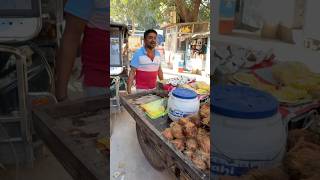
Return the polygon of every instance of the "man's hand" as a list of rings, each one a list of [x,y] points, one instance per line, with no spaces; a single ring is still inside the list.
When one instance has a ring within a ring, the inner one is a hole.
[[[58,102],[62,102],[69,101],[69,99],[66,95],[66,97],[60,98],[56,98]]]
[[[127,86],[127,90],[128,94],[131,94],[131,90],[134,78],[135,78],[136,68],[132,67],[131,68],[128,79]]]
[[[128,88],[127,93],[127,94],[131,94],[131,89],[129,90]]]
[[[162,81],[164,79],[163,74],[163,72],[161,66],[159,66],[158,75],[160,81]]]

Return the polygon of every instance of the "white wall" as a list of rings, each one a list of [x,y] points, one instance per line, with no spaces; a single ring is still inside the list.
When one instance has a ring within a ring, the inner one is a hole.
[[[320,1],[318,0],[307,0],[307,2],[305,16],[304,33],[306,37],[309,37],[320,40],[320,19],[319,21],[320,15]]]
[[[263,22],[258,23],[258,21],[265,21],[268,23],[275,24],[281,23],[286,26],[291,28],[294,24],[294,22],[295,0],[243,0],[244,2],[244,20],[247,24],[252,25],[255,27],[261,27],[261,23]]]

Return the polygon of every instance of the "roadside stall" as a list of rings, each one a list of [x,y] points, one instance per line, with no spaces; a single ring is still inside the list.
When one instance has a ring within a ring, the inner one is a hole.
[[[34,107],[30,115],[32,118],[32,129],[42,141],[73,179],[82,180],[88,179],[97,180],[104,180],[109,179],[110,149],[110,144],[109,140],[110,136],[109,114],[110,104],[109,93],[108,95],[93,97],[87,97],[76,100],[72,100],[58,103],[43,103],[44,100],[39,102],[38,106]],[[109,46],[116,45],[115,52],[120,51],[125,29],[123,25],[110,25],[117,30],[111,33],[112,42]],[[110,74],[116,76],[120,74],[124,71],[122,58],[120,53],[112,60],[111,65]]]
[[[158,88],[152,91],[129,95],[120,97],[123,105],[136,122],[136,130],[139,143],[146,158],[153,167],[160,171],[169,170],[175,178],[186,179],[210,179],[209,175],[210,163],[210,119],[209,94],[210,90],[209,85],[203,82],[195,82],[195,80],[180,76],[180,77],[169,79],[158,83]]]
[[[206,56],[209,42],[207,37],[204,36],[209,35],[209,22],[193,22],[191,23],[184,23],[172,24],[162,28],[166,29],[165,30],[165,39],[166,39],[164,48],[165,50],[165,62],[162,67],[167,67],[177,72],[182,72],[185,70],[192,72],[196,74],[201,74],[201,71],[205,70],[204,65],[210,60],[205,58],[211,56]],[[202,35],[205,37],[200,37]]]
[[[70,175],[73,179],[82,180],[104,180],[109,179],[110,169],[110,126],[109,122],[110,100],[110,94],[93,97],[85,97],[80,99],[53,104],[40,106],[33,109],[32,114],[33,129],[46,145],[52,153]],[[110,35],[110,51],[112,55],[110,62],[110,75],[114,77],[118,77],[126,70],[123,66],[123,57],[121,53],[122,45],[125,37],[126,29],[125,25],[112,24]]]
[[[186,56],[190,58],[185,58],[185,65],[184,69],[191,72],[193,74],[201,74],[210,75],[210,34],[209,32],[205,32],[203,33],[196,33],[191,36],[190,40],[190,44],[188,44],[187,52],[190,53]]]
[[[214,83],[212,99],[212,112],[216,119],[212,122],[213,154],[211,161],[213,179],[231,180],[244,179],[318,179],[320,165],[316,163],[320,152],[319,127],[319,118],[318,114],[320,109],[319,92],[320,78],[318,61],[320,57],[319,53],[305,46],[304,39],[308,39],[308,34],[303,34],[305,27],[299,25],[302,17],[280,16],[281,10],[276,8],[273,15],[277,14],[274,20],[282,19],[280,24],[268,24],[270,19],[260,20],[265,16],[254,19],[251,13],[260,14],[248,1],[242,1],[241,7],[236,1],[228,1],[228,6],[222,1],[215,4],[218,9],[215,13],[215,24],[213,48],[214,63],[212,67],[214,71]],[[302,8],[298,1],[292,2],[284,2],[294,14]],[[256,1],[255,7],[271,7],[272,1]]]

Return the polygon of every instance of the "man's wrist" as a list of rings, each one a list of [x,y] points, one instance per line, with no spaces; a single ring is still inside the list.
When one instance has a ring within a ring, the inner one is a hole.
[[[58,97],[56,98],[58,102],[60,102],[64,101],[68,99],[68,96],[64,96],[62,97]]]

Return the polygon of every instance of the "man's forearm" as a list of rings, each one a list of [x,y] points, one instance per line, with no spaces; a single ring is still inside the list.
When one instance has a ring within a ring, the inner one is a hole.
[[[84,28],[86,24],[86,22],[81,19],[76,17],[69,14],[67,14],[66,19],[66,28],[63,35],[61,42],[61,46],[59,48],[57,56],[56,65],[56,88],[55,93],[58,100],[62,100],[66,98],[67,96],[67,87],[70,76],[72,71],[73,65],[75,61],[77,50],[80,43],[81,36],[84,30]]]
[[[128,79],[127,86],[127,91],[130,95],[131,91],[132,85],[132,80],[130,79]]]
[[[127,91],[130,95],[132,86],[135,76],[135,70],[131,69],[131,71],[130,71],[127,83]]]
[[[162,69],[159,69],[158,74],[159,79],[162,80],[164,79],[163,74],[163,73]]]
[[[59,99],[63,99],[67,97],[67,89],[68,83],[76,57],[77,45],[72,45],[72,43],[62,42],[62,45],[58,53],[58,55],[56,65],[56,97]],[[67,48],[63,47],[65,46],[69,47]],[[65,39],[64,41],[69,41]]]

